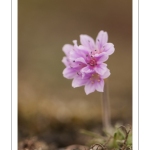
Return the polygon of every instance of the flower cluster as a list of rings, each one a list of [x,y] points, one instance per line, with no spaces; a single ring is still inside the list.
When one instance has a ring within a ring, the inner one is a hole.
[[[100,31],[96,39],[96,43],[90,36],[86,35],[80,35],[80,39],[81,45],[78,45],[76,40],[73,41],[73,45],[69,44],[65,44],[62,49],[63,49],[63,51],[66,55],[62,60],[66,67],[63,72],[63,76],[68,79],[73,79],[72,84],[72,85],[75,89],[75,87],[85,86],[85,90],[86,94],[92,93],[96,90],[100,92],[103,92],[104,86],[104,79],[109,77],[110,75],[110,71],[107,67],[107,64],[104,63],[108,58],[114,51],[114,46],[112,43],[108,43],[108,36],[107,32],[101,31]]]

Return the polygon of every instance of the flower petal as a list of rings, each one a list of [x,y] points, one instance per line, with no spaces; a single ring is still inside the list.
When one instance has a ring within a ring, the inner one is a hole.
[[[106,52],[102,52],[101,54],[95,54],[95,56],[94,56],[97,60],[97,64],[99,64],[106,61],[106,59],[107,61],[109,57]]]
[[[69,61],[67,57],[63,57],[62,61],[66,67],[69,66],[70,62],[69,64]]]
[[[83,73],[90,73],[94,71],[90,66],[87,66],[85,67],[80,70],[82,74]]]
[[[72,87],[77,88],[75,87],[79,87],[85,85],[88,80],[86,79],[82,79],[82,77],[81,76],[77,76],[73,79],[72,83]]]
[[[86,64],[87,64],[84,58],[83,57],[79,57],[81,58],[78,58],[74,61],[79,62]]]
[[[103,64],[96,65],[94,69],[98,74],[103,75],[107,70],[107,65],[105,63],[101,63]]]
[[[75,59],[81,57],[86,58],[89,54],[89,52],[86,47],[85,47],[81,45],[79,45],[78,47],[77,42],[76,40],[73,41],[74,45],[74,50],[69,53],[69,57],[72,59]]]
[[[72,52],[73,49],[73,45],[69,44],[65,44],[62,49],[64,53],[68,56],[71,50]]]
[[[84,90],[85,90],[86,95],[87,95],[95,91],[96,87],[96,84],[91,82],[90,80],[85,86]]]
[[[104,45],[104,52],[105,52],[109,55],[113,54],[115,50],[114,45],[112,43],[108,43]]]
[[[72,68],[68,67],[64,69],[63,72],[63,76],[68,79],[73,79],[75,76],[77,72],[77,69]]]
[[[80,34],[80,40],[81,44],[87,48],[92,51],[93,50],[95,50],[95,43],[93,39],[93,38],[90,37],[90,36],[82,34],[81,36]]]
[[[102,75],[101,76],[102,79],[108,78],[110,75],[111,74],[109,69],[107,69],[107,71]]]
[[[104,80],[102,79],[101,78],[100,82],[98,82],[94,83],[96,84],[96,90],[100,92],[103,92],[104,90]]]
[[[107,32],[101,31],[98,33],[98,35],[96,39],[96,45],[99,50],[101,50],[102,47],[106,44],[108,40],[108,36]]]

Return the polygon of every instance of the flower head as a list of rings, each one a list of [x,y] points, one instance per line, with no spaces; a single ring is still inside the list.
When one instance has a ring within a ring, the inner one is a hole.
[[[77,41],[75,40],[73,41],[74,45],[67,44],[63,46],[63,50],[66,55],[63,59],[62,61],[65,65],[66,67],[63,72],[63,76],[68,79],[73,79],[72,86],[75,87],[85,86],[85,90],[86,94],[88,94],[95,91],[96,90],[100,92],[103,92],[104,84],[104,79],[108,77],[109,77],[110,73],[109,69],[107,68],[107,64],[104,63],[108,58],[114,51],[114,45],[111,43],[107,43],[108,39],[108,37],[107,32],[101,31],[100,31],[97,37],[96,42],[96,44],[94,41],[90,36],[86,35],[80,35],[80,39],[81,45],[78,46]]]

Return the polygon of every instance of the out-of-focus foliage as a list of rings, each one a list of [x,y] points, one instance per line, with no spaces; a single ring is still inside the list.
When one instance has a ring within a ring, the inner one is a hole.
[[[94,149],[101,150],[132,150],[132,136],[131,127],[129,125],[127,126],[126,127],[121,125],[122,126],[111,128],[109,132],[105,132],[105,131],[101,134],[99,134],[85,130],[82,130],[81,133],[85,134],[91,137],[91,139],[87,144],[88,146],[92,145],[90,149],[91,150],[96,150]],[[117,124],[116,126],[118,126]]]

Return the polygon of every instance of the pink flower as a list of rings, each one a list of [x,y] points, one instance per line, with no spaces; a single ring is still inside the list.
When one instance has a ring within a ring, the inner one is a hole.
[[[114,45],[112,43],[108,43],[108,36],[107,32],[101,31],[100,31],[97,36],[96,41],[95,43],[93,39],[93,38],[90,37],[90,36],[82,34],[81,36],[80,34],[80,40],[81,44],[91,51],[93,55],[94,54],[98,54],[104,52],[108,53],[106,54],[109,55],[113,54],[115,49],[114,50]]]
[[[88,95],[90,93],[94,92],[96,90],[100,92],[103,92],[104,86],[104,79],[109,77],[110,76],[110,72],[108,68],[107,71],[102,75],[97,74],[99,73],[94,72],[87,74],[82,78],[83,77],[79,75],[74,78],[72,83],[72,87],[76,88],[77,87],[84,86],[85,84],[85,88],[84,89],[86,94]]]
[[[104,79],[108,77],[110,73],[109,69],[107,68],[107,64],[104,63],[108,58],[114,51],[114,47],[112,43],[107,43],[108,37],[106,32],[102,31],[100,31],[97,37],[96,44],[95,44],[93,39],[90,37],[86,35],[80,35],[80,40],[82,45],[77,46],[77,41],[75,40],[73,41],[74,45],[67,44],[63,46],[63,50],[66,55],[63,59],[62,61],[65,65],[66,67],[63,72],[63,76],[68,79],[73,79],[72,86],[74,87],[85,86],[85,90],[86,94],[92,93],[96,90],[100,92],[103,92],[104,84]]]

